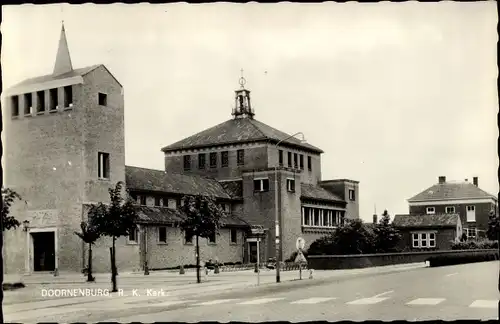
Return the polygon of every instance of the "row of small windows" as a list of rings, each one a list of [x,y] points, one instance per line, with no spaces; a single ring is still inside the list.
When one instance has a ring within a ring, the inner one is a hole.
[[[297,169],[304,170],[304,156],[303,154],[293,153],[293,160],[292,157],[292,152],[287,152],[287,165],[289,168],[293,168]],[[279,166],[283,166],[284,164],[284,154],[283,150],[279,150]],[[310,172],[312,169],[312,160],[311,156],[307,156],[307,167]]]
[[[151,196],[154,200],[154,207],[167,207],[172,209],[176,209],[180,206],[182,202],[181,198],[175,198],[177,199],[170,198],[163,196]],[[140,195],[132,192],[131,196],[134,201],[138,204],[144,206],[148,205],[148,195]],[[220,203],[220,207],[227,213],[230,213],[230,203]]]
[[[24,115],[32,115],[34,107],[34,96],[36,96],[36,113],[41,114],[47,111],[52,112],[56,112],[59,107],[58,88],[54,88],[47,91],[38,91],[34,93],[28,93],[21,95],[17,95],[10,97],[12,109],[12,116],[16,117],[20,115],[20,96],[24,97],[22,110]],[[63,108],[66,109],[73,107],[73,90],[72,86],[63,87]],[[107,106],[107,94],[102,93],[98,93],[98,104],[101,106]],[[48,99],[46,102],[46,92],[48,95]]]
[[[157,238],[157,244],[167,244],[167,227],[162,226],[157,228],[158,233]],[[139,239],[139,233],[138,229],[136,229],[130,233],[128,237],[128,243],[131,244],[138,243]],[[230,244],[236,244],[238,240],[237,239],[237,229],[230,229]],[[193,244],[193,236],[184,233],[185,244]],[[216,243],[216,239],[217,235],[213,234],[208,238],[208,242],[214,244]]]
[[[268,192],[269,190],[269,179],[267,178],[262,178],[260,179],[254,179],[254,192]],[[286,178],[287,191],[291,192],[295,192],[295,179],[288,178],[287,180]]]
[[[210,152],[209,155],[209,168],[217,168],[218,164],[218,152]],[[220,163],[221,167],[228,167],[229,163],[229,151],[220,152]],[[198,156],[198,169],[204,169],[207,167],[206,160],[206,153],[199,153]],[[185,155],[183,160],[184,170],[190,170],[192,167],[191,155]],[[237,150],[237,165],[244,165],[244,150]]]
[[[343,223],[342,211],[326,209],[317,208],[309,207],[302,207],[302,225],[305,226],[324,227],[329,228],[334,227],[339,225]]]

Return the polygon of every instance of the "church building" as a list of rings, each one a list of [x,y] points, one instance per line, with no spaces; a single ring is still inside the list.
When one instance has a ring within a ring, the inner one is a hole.
[[[4,92],[5,158],[4,186],[16,190],[24,199],[15,203],[11,212],[23,225],[19,228],[5,233],[4,266],[6,273],[25,273],[59,271],[80,271],[87,266],[87,247],[75,233],[87,217],[88,205],[109,201],[108,190],[122,180],[136,202],[139,219],[137,232],[117,240],[117,266],[120,271],[150,269],[163,269],[183,265],[195,264],[195,251],[192,237],[187,237],[177,225],[183,216],[178,207],[184,195],[199,194],[215,197],[228,214],[225,225],[215,237],[200,240],[200,259],[247,263],[257,261],[257,239],[260,240],[260,262],[276,256],[277,233],[281,244],[280,257],[284,261],[294,252],[297,237],[305,238],[306,245],[331,232],[346,219],[359,219],[359,182],[347,179],[321,180],[321,149],[256,120],[251,101],[251,92],[245,88],[245,79],[240,79],[240,88],[234,92],[234,107],[228,120],[174,143],[161,148],[165,163],[164,171],[125,165],[124,87],[103,64],[73,69],[65,30],[62,26],[53,74],[27,79]],[[93,250],[93,267],[95,271],[110,271],[109,253],[110,239],[101,237]]]

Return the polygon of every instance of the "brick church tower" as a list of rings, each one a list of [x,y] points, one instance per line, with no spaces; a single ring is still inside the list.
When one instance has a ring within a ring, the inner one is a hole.
[[[73,68],[64,25],[62,26],[53,73],[25,80],[5,92],[3,114],[5,127],[4,186],[13,189],[22,196],[23,201],[15,203],[12,213],[23,225],[19,228],[5,233],[4,260],[6,273],[63,270],[78,271],[82,270],[84,244],[73,232],[79,230],[81,221],[85,218],[81,207],[86,202],[109,201],[108,188],[125,179],[124,122],[124,104],[123,87],[103,64],[76,69]]]

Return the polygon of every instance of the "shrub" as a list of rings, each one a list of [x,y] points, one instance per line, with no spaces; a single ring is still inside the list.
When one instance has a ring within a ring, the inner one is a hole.
[[[469,263],[490,261],[499,259],[499,252],[495,251],[490,253],[482,254],[472,254],[467,255],[465,254],[451,255],[447,255],[435,256],[431,257],[426,261],[429,261],[431,267],[453,265]]]
[[[498,249],[499,245],[498,246],[498,241],[484,240],[468,240],[470,241],[457,242],[453,242],[451,246],[452,250],[461,250],[480,249]]]

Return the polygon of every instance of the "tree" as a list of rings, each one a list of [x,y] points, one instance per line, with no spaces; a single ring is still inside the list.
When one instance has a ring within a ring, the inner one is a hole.
[[[199,237],[208,238],[214,235],[218,235],[219,229],[224,225],[223,220],[226,214],[223,208],[218,204],[216,202],[215,198],[199,195],[187,195],[182,198],[180,209],[184,215],[184,219],[181,221],[180,226],[185,233],[187,237],[191,237],[195,236],[196,240],[196,245],[195,249],[196,256],[197,278],[197,282],[201,283],[200,272]]]
[[[339,226],[332,234],[313,242],[308,250],[308,255],[317,255],[319,254],[334,255],[359,254],[375,252],[374,246],[375,242],[375,238],[373,230],[359,219],[353,220],[345,220],[345,223]]]
[[[78,236],[86,243],[89,245],[88,261],[87,276],[87,281],[91,282],[96,279],[92,276],[92,244],[94,244],[100,236],[98,229],[93,223],[82,222],[80,226],[81,228],[81,232],[73,232]]]
[[[138,229],[136,223],[138,216],[134,206],[134,202],[128,194],[125,200],[122,195],[123,182],[118,182],[114,188],[108,189],[110,197],[110,204],[106,205],[101,202],[95,205],[92,205],[88,213],[89,220],[96,228],[97,232],[112,238],[112,246],[110,250],[112,278],[113,287],[112,292],[117,292],[116,281],[117,272],[115,246],[116,239],[122,236],[127,236]]]
[[[500,219],[496,212],[492,210],[489,215],[489,219],[487,232],[487,236],[489,240],[499,240],[500,230]]]
[[[376,251],[381,253],[385,253],[394,252],[398,251],[397,246],[401,239],[401,236],[399,232],[390,221],[390,216],[387,210],[384,210],[382,217],[379,222],[380,223],[375,224],[374,230],[375,236],[375,243]]]
[[[16,228],[20,226],[20,222],[14,217],[10,215],[10,209],[12,205],[16,199],[21,200],[21,196],[13,190],[9,188],[1,188],[2,200],[2,210],[1,208],[2,216],[1,214],[2,220],[2,231]]]

